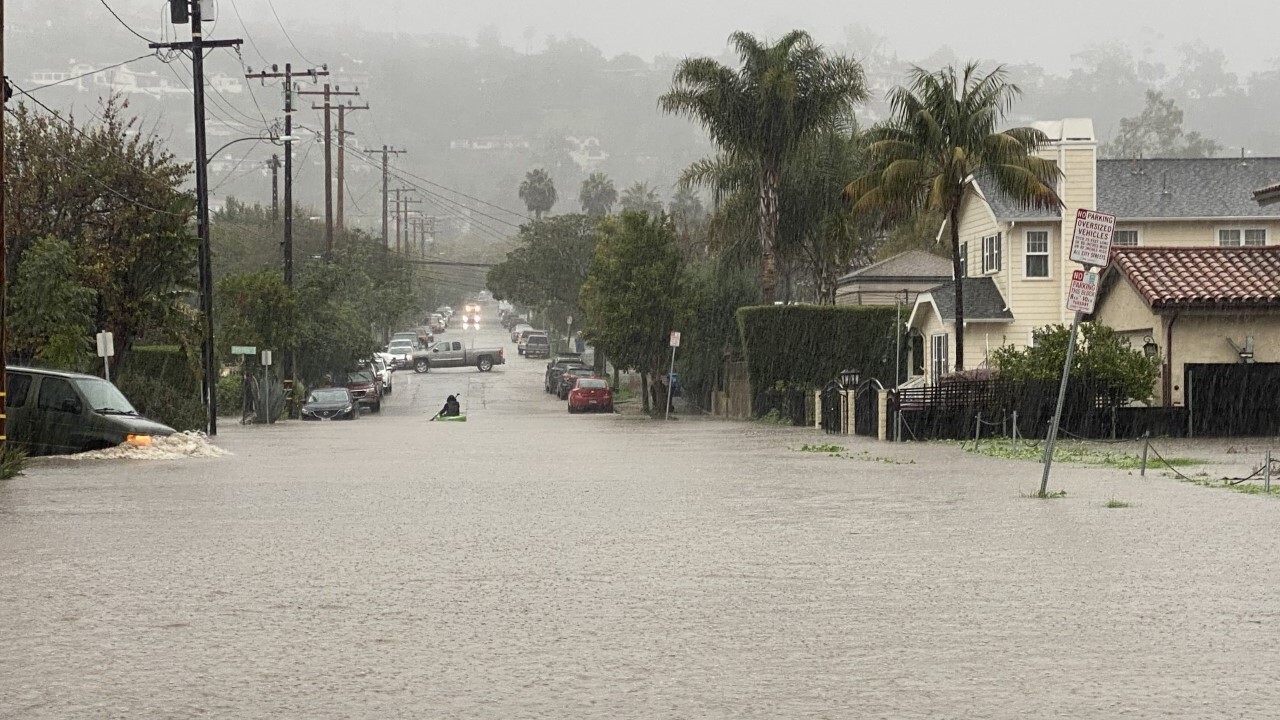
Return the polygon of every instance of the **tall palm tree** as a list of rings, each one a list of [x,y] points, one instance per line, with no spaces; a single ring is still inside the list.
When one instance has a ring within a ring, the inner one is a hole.
[[[545,169],[538,168],[528,172],[519,189],[519,197],[526,205],[529,211],[535,215],[535,219],[540,221],[544,213],[550,211],[557,201],[557,193],[552,179]]]
[[[629,210],[644,213],[654,217],[662,215],[664,206],[655,189],[646,182],[637,181],[625,189],[621,195],[620,204],[623,210]]]
[[[779,187],[783,163],[805,137],[850,115],[855,104],[867,98],[862,67],[854,60],[838,55],[828,55],[806,32],[795,30],[770,45],[743,31],[729,37],[742,62],[737,71],[706,57],[683,60],[676,69],[670,91],[661,97],[658,104],[665,112],[684,115],[701,123],[722,151],[734,159],[745,158],[753,162],[758,210],[763,301],[773,303],[777,287],[775,249],[779,227]]]
[[[585,214],[593,218],[600,218],[608,215],[618,200],[618,193],[614,186],[613,182],[605,173],[595,172],[590,175],[582,182],[579,195],[579,200]]]
[[[891,221],[922,209],[943,215],[949,227],[955,284],[956,370],[964,370],[964,313],[958,214],[975,175],[979,173],[999,191],[1030,207],[1061,207],[1055,186],[1062,175],[1054,163],[1033,154],[1037,147],[1048,141],[1044,133],[1029,127],[998,130],[1020,92],[1000,66],[983,76],[973,61],[958,72],[953,65],[932,73],[917,67],[911,71],[909,86],[901,86],[888,93],[892,117],[886,124],[871,130],[871,169],[845,187],[845,197],[853,201],[854,211],[878,211]]]

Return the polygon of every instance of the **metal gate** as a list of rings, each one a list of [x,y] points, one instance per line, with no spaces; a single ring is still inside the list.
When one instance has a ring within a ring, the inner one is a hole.
[[[1190,433],[1195,436],[1229,437],[1234,436],[1272,436],[1280,434],[1280,363],[1258,363],[1254,364],[1188,364],[1185,368],[1186,408]]]
[[[841,406],[843,393],[840,385],[833,381],[823,388],[821,395],[821,428],[830,434],[843,433],[842,412]]]
[[[879,431],[879,423],[878,390],[884,388],[878,380],[870,379],[860,384],[854,396],[854,433],[863,436],[878,437]]]

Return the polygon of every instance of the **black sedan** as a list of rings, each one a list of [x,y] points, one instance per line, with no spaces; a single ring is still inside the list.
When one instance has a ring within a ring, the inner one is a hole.
[[[560,400],[567,400],[569,393],[580,378],[587,378],[595,376],[594,368],[586,366],[570,366],[559,376],[556,393]]]
[[[306,420],[355,420],[360,418],[360,408],[358,403],[347,388],[322,388],[311,392],[301,411],[301,419]]]

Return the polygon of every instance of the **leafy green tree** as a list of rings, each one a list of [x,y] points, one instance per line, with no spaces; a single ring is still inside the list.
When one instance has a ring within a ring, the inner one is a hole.
[[[81,284],[77,278],[79,274],[72,245],[63,239],[47,237],[37,240],[28,247],[17,267],[16,274],[9,289],[10,307],[7,336],[10,356],[18,362],[31,362],[64,369],[85,371],[93,358],[93,321],[96,299],[94,291]]]
[[[710,229],[709,224],[710,216],[700,197],[688,187],[678,186],[668,206],[667,212],[677,234],[682,252],[686,258],[708,258],[710,251]]]
[[[230,361],[229,353],[231,345],[248,345],[281,353],[296,350],[298,337],[297,294],[285,284],[281,274],[272,268],[218,279],[215,300],[217,327],[216,332],[217,348],[224,361]]]
[[[552,179],[545,169],[538,168],[528,172],[525,179],[520,185],[519,194],[520,199],[525,202],[529,212],[534,213],[536,220],[542,220],[543,214],[550,211],[557,201],[557,193]]]
[[[1145,94],[1146,102],[1144,109],[1139,115],[1120,119],[1118,134],[1113,142],[1105,144],[1102,149],[1103,157],[1118,158],[1164,157],[1181,158],[1194,158],[1211,157],[1222,151],[1222,145],[1196,132],[1183,132],[1183,112],[1171,98],[1167,98],[1160,92],[1147,90]]]
[[[616,217],[607,218],[600,223],[599,240],[581,296],[587,319],[586,337],[620,367],[629,367],[640,371],[645,392],[644,405],[646,411],[650,410],[649,379],[653,378],[653,395],[665,397],[669,334],[679,323],[681,259],[672,226],[663,218],[629,210]]]
[[[517,247],[510,251],[503,262],[490,269],[487,278],[487,286],[496,298],[524,305],[544,313],[553,324],[561,326],[568,315],[580,314],[579,299],[581,289],[587,278],[596,244],[596,220],[580,213],[553,217],[543,221],[524,224],[520,230]]]
[[[677,366],[686,399],[705,409],[711,409],[710,401],[712,394],[718,387],[727,362],[741,358],[741,338],[736,314],[739,307],[759,304],[760,292],[755,275],[734,264],[712,260],[702,260],[687,265],[683,271],[680,315],[682,319],[682,347],[677,356]]]
[[[596,172],[587,177],[582,183],[579,198],[584,213],[588,216],[594,218],[601,218],[609,214],[618,200],[618,193],[611,179],[603,173]]]
[[[1128,338],[1118,334],[1110,327],[1096,323],[1086,323],[1081,326],[1081,336],[1070,372],[1070,377],[1075,380],[1087,379],[1113,385],[1130,400],[1147,401],[1152,398],[1154,386],[1160,372],[1159,359],[1147,357],[1140,349],[1131,348]],[[992,359],[1001,377],[1021,381],[1035,380],[1052,381],[1061,377],[1070,338],[1070,328],[1062,325],[1052,325],[1033,331],[1033,346],[1021,349],[1006,345],[993,352]]]
[[[663,204],[655,189],[646,182],[638,181],[625,188],[621,196],[620,204],[623,210],[645,213],[657,217],[663,213]]]
[[[142,129],[137,118],[125,117],[126,104],[111,98],[103,104],[95,123],[84,126],[34,112],[20,104],[5,127],[6,204],[5,242],[9,245],[5,269],[12,275],[30,247],[42,238],[63,239],[73,251],[76,282],[94,293],[93,328],[113,332],[117,354],[113,364],[124,365],[139,335],[169,339],[189,348],[197,341],[198,323],[189,302],[195,283],[196,241],[191,223],[194,200],[184,187],[190,168],[164,149],[161,138]]]
[[[709,58],[693,58],[682,61],[674,73],[671,90],[658,101],[664,111],[689,116],[703,125],[724,154],[735,160],[744,159],[752,163],[758,205],[761,282],[765,302],[772,303],[777,293],[775,254],[779,230],[779,192],[784,162],[805,138],[850,116],[855,104],[867,98],[862,68],[854,59],[828,55],[806,32],[792,31],[770,45],[747,33],[737,32],[730,39],[742,61],[737,71]]]
[[[913,68],[910,84],[890,91],[891,120],[870,131],[870,170],[846,186],[845,195],[854,201],[854,212],[877,212],[890,219],[907,217],[921,209],[944,214],[950,234],[954,277],[962,278],[959,236],[959,210],[975,174],[984,173],[997,189],[1027,206],[1061,206],[1054,187],[1061,173],[1051,161],[1037,157],[1033,151],[1047,140],[1043,133],[1030,127],[998,130],[1020,92],[1001,68],[980,75],[977,63],[969,63],[959,73],[953,65],[935,72]],[[964,370],[963,282],[955,282],[956,371]]]

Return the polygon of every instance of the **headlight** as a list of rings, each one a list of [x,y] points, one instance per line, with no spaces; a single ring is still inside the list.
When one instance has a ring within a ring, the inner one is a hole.
[[[151,435],[141,434],[130,434],[126,436],[126,443],[139,447],[145,447],[153,444],[153,438]]]
[[[342,411],[342,412],[346,413],[350,413],[354,409],[352,405],[347,405],[349,406],[344,407]]]

